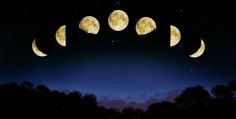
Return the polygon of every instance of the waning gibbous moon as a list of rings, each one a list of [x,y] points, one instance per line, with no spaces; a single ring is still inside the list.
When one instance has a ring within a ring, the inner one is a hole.
[[[121,31],[125,29],[128,25],[129,21],[129,17],[128,16],[124,11],[120,10],[115,10],[109,15],[108,19],[108,23],[111,29],[115,30],[116,31]]]
[[[188,55],[192,58],[198,58],[199,57],[204,53],[205,49],[205,44],[203,40],[201,38],[201,43],[200,47],[196,52],[191,55]]]
[[[99,22],[95,17],[91,16],[87,16],[85,17],[80,21],[79,26],[80,29],[89,34],[94,34],[95,35],[99,32],[100,26]]]
[[[56,41],[57,41],[59,45],[66,47],[66,25],[63,25],[57,29],[55,37],[56,37]]]
[[[39,50],[36,43],[36,39],[34,39],[32,43],[32,49],[35,54],[40,57],[46,57],[48,55]]]
[[[136,25],[135,29],[136,27],[136,31],[138,35],[146,35],[154,31],[154,29],[155,31],[157,27],[155,21],[151,18],[147,17],[143,17],[141,18],[137,21]]]
[[[180,31],[176,26],[170,25],[170,47],[176,46],[180,41],[181,37],[181,32]]]

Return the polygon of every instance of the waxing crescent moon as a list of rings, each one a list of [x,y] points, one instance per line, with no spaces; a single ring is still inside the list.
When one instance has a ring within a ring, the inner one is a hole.
[[[121,31],[125,29],[128,25],[129,21],[129,17],[128,16],[124,11],[120,10],[116,10],[114,11],[109,15],[108,19],[108,23],[111,29],[115,30],[116,31]]]
[[[157,27],[155,21],[151,18],[147,17],[143,17],[141,18],[137,21],[136,25],[135,29],[136,27],[136,31],[138,35],[146,35],[154,31],[154,29],[155,31]]]
[[[34,39],[32,43],[32,49],[35,54],[40,57],[46,57],[48,55],[39,50],[36,43],[36,39]]]
[[[59,45],[66,47],[66,25],[63,25],[57,29],[55,37],[56,37],[56,41],[57,41]]]
[[[170,25],[170,47],[176,46],[180,41],[181,37],[181,32],[180,31],[176,26]]]
[[[196,52],[191,55],[188,55],[193,58],[198,58],[199,57],[204,53],[205,49],[205,44],[203,40],[201,38],[201,43],[200,47]]]
[[[79,26],[80,29],[89,34],[94,34],[95,35],[99,32],[100,26],[99,22],[95,17],[91,16],[87,16],[85,17],[80,21]]]

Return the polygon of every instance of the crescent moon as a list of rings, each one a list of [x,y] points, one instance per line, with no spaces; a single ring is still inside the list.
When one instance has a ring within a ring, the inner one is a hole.
[[[80,21],[79,26],[80,29],[89,34],[94,34],[95,35],[99,32],[100,26],[99,22],[95,17],[91,16],[87,16],[85,17]]]
[[[108,23],[111,29],[113,29],[115,31],[121,31],[125,29],[128,25],[129,21],[129,17],[128,16],[124,11],[120,10],[116,10],[114,11],[109,15],[108,19]]]
[[[36,39],[34,39],[32,43],[32,49],[35,54],[40,57],[46,57],[48,55],[39,50],[36,43]]]
[[[58,28],[55,35],[56,39],[56,40],[58,43],[60,45],[64,47],[66,47],[66,25],[62,25],[62,26]]]
[[[181,37],[181,32],[180,31],[176,26],[170,25],[170,47],[176,46],[180,41]]]
[[[140,35],[146,35],[154,31],[155,29],[156,31],[156,25],[155,21],[151,18],[147,17],[143,17],[141,18],[137,21],[135,28],[136,28],[136,31],[139,36]]]
[[[188,55],[192,58],[198,58],[199,57],[204,53],[205,49],[205,44],[203,40],[201,38],[201,43],[200,47],[196,52],[191,55]]]

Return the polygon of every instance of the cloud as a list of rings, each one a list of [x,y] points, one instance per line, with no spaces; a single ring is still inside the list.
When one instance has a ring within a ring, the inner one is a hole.
[[[107,96],[103,96],[99,98],[98,104],[99,106],[103,106],[107,108],[115,108],[121,110],[122,110],[127,107],[130,107],[145,110],[149,107],[148,106],[154,103],[159,103],[157,102],[165,101],[174,102],[175,100],[175,99],[179,93],[177,90],[172,90],[174,91],[170,91],[165,94],[161,94],[163,95],[163,98],[158,99],[156,95],[161,93],[156,93],[152,96],[148,96],[145,94],[141,95],[138,97],[129,96],[125,98],[122,99],[118,97],[114,97],[110,95],[106,97]]]
[[[127,107],[127,102],[125,102],[125,101],[120,99],[114,100],[110,100],[107,98],[108,99],[103,99],[98,101],[99,106],[103,106],[107,108],[116,108],[120,110],[125,109],[123,108]]]
[[[172,90],[174,91],[169,91],[166,96],[161,100],[165,101],[174,102],[175,100],[175,99],[179,93],[177,90]]]
[[[153,103],[158,103],[159,101],[158,99],[154,98],[152,98],[142,103],[134,102],[136,101],[127,102],[121,99],[114,100],[110,100],[107,98],[105,99],[99,100],[98,102],[99,106],[103,106],[107,108],[116,108],[120,110],[123,110],[125,108],[130,107],[139,109],[146,110],[149,105]]]

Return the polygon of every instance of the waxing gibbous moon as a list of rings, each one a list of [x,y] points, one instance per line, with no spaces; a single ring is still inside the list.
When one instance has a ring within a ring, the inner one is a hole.
[[[143,17],[141,18],[137,21],[136,25],[135,29],[136,27],[136,31],[138,35],[146,35],[154,31],[154,29],[155,31],[157,27],[155,21],[151,18],[147,17]]]
[[[170,47],[176,46],[180,41],[181,37],[181,32],[180,31],[176,26],[170,25]]]
[[[98,33],[100,28],[100,26],[99,22],[95,17],[91,16],[87,16],[85,17],[80,21],[79,26],[80,29],[89,34],[94,34],[94,35]]]
[[[200,47],[196,52],[189,56],[193,58],[198,58],[199,57],[204,53],[205,49],[205,44],[203,40],[201,38],[201,43]]]
[[[108,19],[108,23],[111,29],[115,30],[116,31],[121,31],[125,29],[128,25],[129,21],[129,17],[128,16],[124,11],[120,10],[116,10],[114,11],[109,15]]]
[[[48,55],[39,50],[36,43],[36,39],[34,39],[32,43],[32,49],[35,54],[40,57],[46,57]]]
[[[62,26],[57,29],[55,37],[56,37],[56,42],[57,40],[58,44],[65,47],[66,45],[66,25],[64,25]]]

